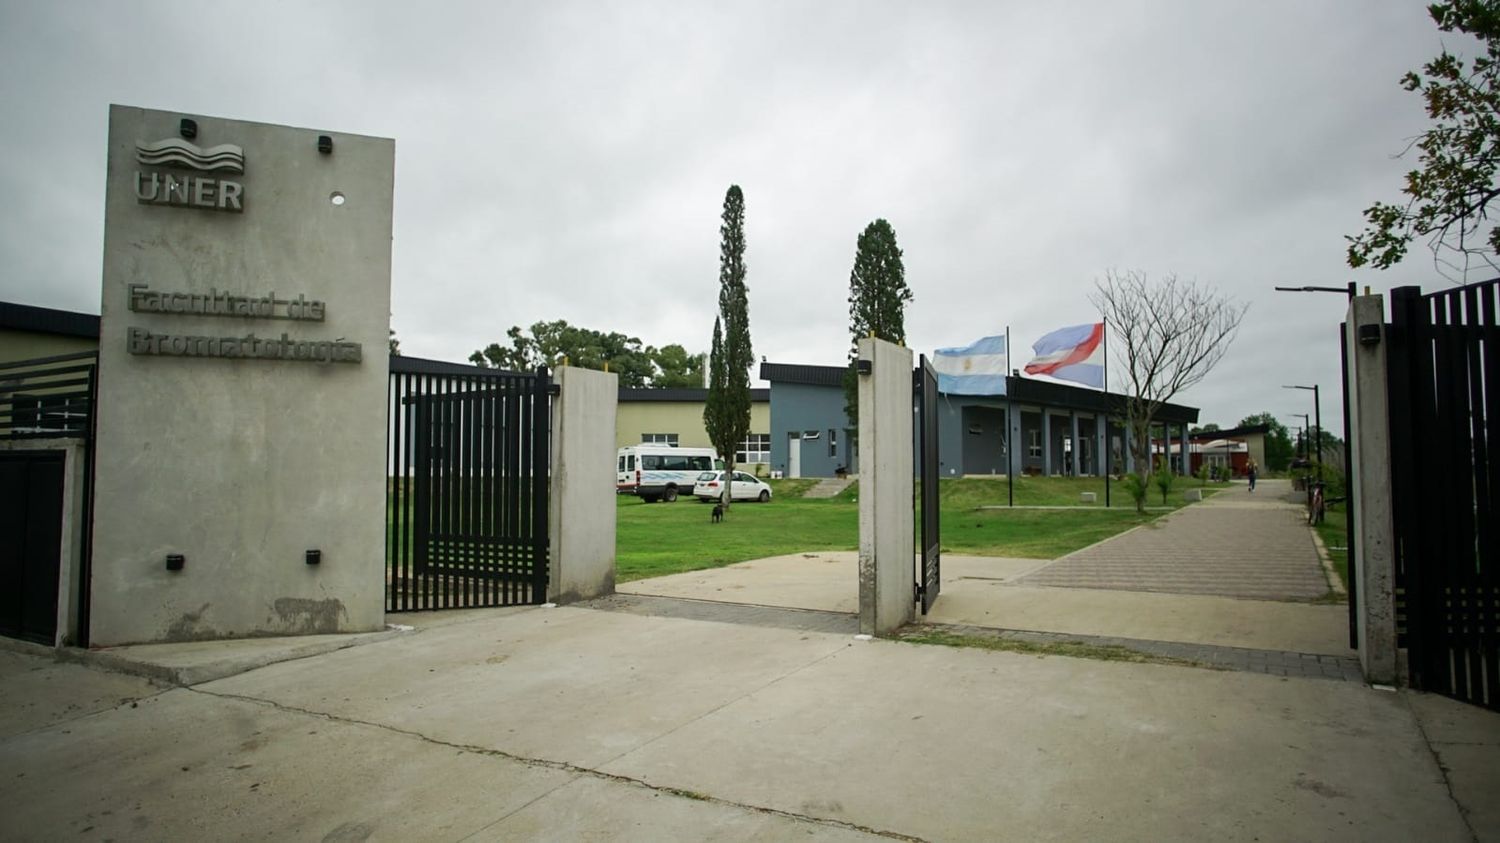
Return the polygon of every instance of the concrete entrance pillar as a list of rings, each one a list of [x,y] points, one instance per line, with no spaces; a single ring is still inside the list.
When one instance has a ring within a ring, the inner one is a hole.
[[[614,486],[615,433],[619,378],[616,374],[563,366],[553,373],[559,392],[552,409],[549,518],[550,561],[547,600],[557,603],[568,603],[614,593],[616,553],[616,508]]]
[[[914,620],[914,558],[913,356],[910,350],[882,340],[867,338],[859,341],[859,470],[861,487],[859,497],[859,627],[862,634],[885,636]]]
[[[1348,366],[1351,474],[1348,479],[1352,500],[1351,513],[1355,538],[1352,591],[1356,595],[1358,651],[1366,679],[1374,683],[1396,684],[1397,660],[1394,585],[1394,543],[1392,513],[1390,447],[1383,296],[1375,295],[1352,298],[1346,319],[1346,346]],[[1380,341],[1371,345],[1359,342],[1360,326],[1379,325]]]

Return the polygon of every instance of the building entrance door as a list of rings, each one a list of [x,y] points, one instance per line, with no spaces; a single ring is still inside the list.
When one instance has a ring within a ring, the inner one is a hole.
[[[51,645],[56,637],[59,584],[65,457],[62,451],[0,452],[0,498],[7,502],[0,510],[0,634]]]

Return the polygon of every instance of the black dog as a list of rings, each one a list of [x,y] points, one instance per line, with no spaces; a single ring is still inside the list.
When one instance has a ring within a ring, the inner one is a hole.
[[[724,512],[724,508],[722,504],[715,504],[712,511],[711,518],[711,523],[718,523],[722,521]]]

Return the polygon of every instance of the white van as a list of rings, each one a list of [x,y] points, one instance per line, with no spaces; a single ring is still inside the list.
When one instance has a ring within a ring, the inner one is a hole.
[[[658,444],[643,444],[619,448],[617,455],[617,494],[635,494],[649,504],[662,500],[674,502],[679,494],[690,495],[698,475],[703,472],[723,468],[723,463],[711,448],[678,447]]]

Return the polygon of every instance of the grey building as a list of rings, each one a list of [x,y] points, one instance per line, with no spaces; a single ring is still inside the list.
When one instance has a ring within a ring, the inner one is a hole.
[[[853,472],[857,456],[853,448],[852,426],[844,411],[843,379],[845,367],[761,363],[760,377],[770,383],[770,449],[771,469],[788,477],[833,477],[841,467]]]
[[[1005,474],[1011,465],[1016,473],[1047,475],[1102,475],[1106,469],[1105,448],[1109,441],[1108,469],[1117,474],[1133,468],[1123,434],[1124,396],[1013,375],[1006,378],[1007,396],[942,395],[938,407],[940,476]],[[790,477],[832,477],[840,467],[855,470],[857,450],[850,421],[844,413],[843,379],[845,367],[762,363],[759,376],[770,383],[771,469]],[[1186,442],[1188,426],[1197,422],[1199,409],[1167,403],[1157,412],[1153,434],[1157,441]],[[1182,472],[1180,446],[1172,456],[1174,470]],[[1107,437],[1102,418],[1107,414],[1110,420]]]

